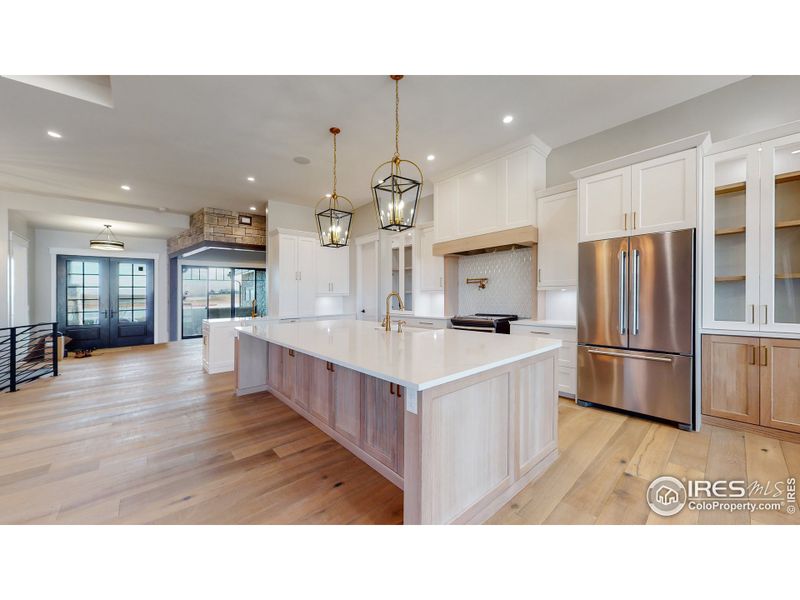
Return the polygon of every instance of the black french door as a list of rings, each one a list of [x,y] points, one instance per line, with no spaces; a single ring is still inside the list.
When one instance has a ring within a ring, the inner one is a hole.
[[[57,318],[60,330],[72,340],[68,346],[69,350],[130,346],[154,343],[154,260],[144,259],[71,256],[58,255],[57,260]]]

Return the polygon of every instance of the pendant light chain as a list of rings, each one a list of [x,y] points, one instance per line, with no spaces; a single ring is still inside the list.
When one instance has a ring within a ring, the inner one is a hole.
[[[399,78],[395,82],[396,92],[395,97],[396,101],[395,116],[396,123],[395,136],[395,157],[399,157]]]
[[[332,200],[333,208],[337,208],[337,191],[336,193],[337,185],[337,145],[336,138],[337,134],[334,132],[333,139],[333,150],[334,148],[333,157],[333,187]]]

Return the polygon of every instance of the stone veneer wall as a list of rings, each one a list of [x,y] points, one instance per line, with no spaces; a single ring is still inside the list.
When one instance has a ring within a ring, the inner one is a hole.
[[[233,243],[254,246],[266,246],[267,221],[266,216],[214,208],[205,208],[190,216],[190,229],[168,240],[168,250],[170,254],[195,245],[204,241]],[[252,224],[248,226],[239,224],[239,214],[246,215],[252,217]]]

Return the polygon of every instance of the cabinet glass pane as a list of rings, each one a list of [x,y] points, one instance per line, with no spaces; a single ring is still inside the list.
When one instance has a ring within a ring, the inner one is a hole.
[[[410,311],[413,310],[412,301],[413,303],[413,262],[412,264],[413,248],[410,244],[403,247],[404,253],[404,285],[403,289],[405,309]]]
[[[716,163],[714,176],[715,186],[715,233],[714,250],[715,254],[714,313],[715,320],[722,321],[744,322],[746,318],[746,244],[746,193],[745,186],[747,170],[747,161],[745,157],[738,157]]]
[[[796,324],[800,323],[800,142],[793,145],[776,149],[774,157],[775,188],[774,257],[774,322],[779,323]]]
[[[391,254],[392,258],[392,291],[396,291],[400,292],[400,277],[399,273],[400,265],[400,248],[394,247]]]

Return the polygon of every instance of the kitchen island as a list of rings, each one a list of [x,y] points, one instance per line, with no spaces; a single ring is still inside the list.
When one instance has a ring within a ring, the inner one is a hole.
[[[386,332],[374,321],[333,320],[291,323],[261,322],[237,329],[235,352],[236,391],[239,396],[267,390],[404,490],[404,524],[482,523],[554,461],[557,455],[557,353],[561,343],[556,340],[452,330],[411,330]]]

